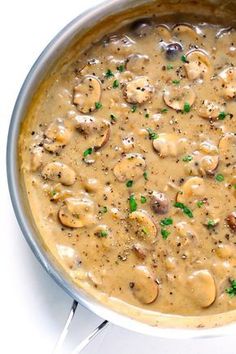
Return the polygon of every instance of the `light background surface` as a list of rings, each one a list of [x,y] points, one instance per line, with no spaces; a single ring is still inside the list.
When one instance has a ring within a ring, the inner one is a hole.
[[[12,209],[8,192],[5,167],[5,150],[8,127],[12,110],[17,94],[24,79],[32,64],[51,38],[71,20],[84,10],[100,2],[99,0],[71,0],[63,1],[47,0],[35,1],[23,0],[19,1],[8,0],[0,3],[0,36],[1,40],[0,63],[0,205],[0,277],[1,281],[0,314],[0,353],[45,354],[51,353],[56,340],[64,324],[71,305],[72,301],[52,280],[41,267],[35,259],[24,239],[18,226]],[[157,339],[129,332],[118,327],[111,325],[84,351],[84,354],[204,354],[236,354],[236,344],[235,337],[199,340],[185,340],[187,341]],[[71,349],[95,327],[102,321],[84,308],[79,307],[64,348],[63,354],[69,353]]]

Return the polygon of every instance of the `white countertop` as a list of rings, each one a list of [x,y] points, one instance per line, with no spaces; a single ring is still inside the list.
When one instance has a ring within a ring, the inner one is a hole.
[[[8,192],[5,168],[5,150],[8,127],[11,113],[17,94],[24,79],[32,64],[51,38],[72,19],[87,8],[100,2],[99,0],[73,0],[63,1],[47,0],[35,1],[23,0],[19,1],[8,0],[0,4],[0,28],[1,32],[0,77],[1,84],[0,99],[0,134],[1,138],[0,159],[0,211],[1,230],[0,257],[1,293],[0,310],[0,352],[6,354],[10,353],[35,354],[47,354],[51,353],[60,332],[63,327],[73,300],[58,287],[37,262],[25,241],[17,224],[12,208]],[[129,332],[113,325],[109,325],[104,331],[83,353],[88,354],[190,354],[206,353],[211,354],[235,354],[235,337],[199,340],[187,340],[183,341],[158,339]],[[64,349],[63,354],[69,353],[71,349],[95,327],[101,322],[99,318],[80,306],[74,320]]]

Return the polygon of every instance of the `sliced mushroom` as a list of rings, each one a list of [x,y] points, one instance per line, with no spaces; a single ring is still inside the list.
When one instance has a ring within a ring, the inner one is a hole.
[[[47,190],[49,196],[51,201],[62,201],[69,197],[71,197],[73,196],[73,192],[71,190],[63,188],[61,183],[59,183],[57,184],[51,188]]]
[[[212,142],[210,140],[206,140],[201,143],[200,142],[199,149],[200,151],[205,154],[216,155],[218,155],[219,151],[217,146]]]
[[[148,78],[144,76],[139,76],[141,77],[137,77],[133,80],[126,83],[124,87],[123,93],[125,98],[128,103],[137,104],[135,103],[141,104],[145,102],[150,100],[153,94],[154,90],[154,88],[150,83]]]
[[[218,244],[220,245],[217,245],[216,253],[218,256],[219,257],[223,259],[229,259],[231,257],[234,252],[235,254],[235,247],[234,249],[235,245],[233,248],[233,245],[222,244]]]
[[[221,111],[222,112],[224,110],[222,106],[217,103],[206,99],[201,104],[200,108],[198,112],[199,116],[206,119],[215,120],[217,119]]]
[[[170,43],[164,46],[165,51],[166,59],[172,61],[172,60],[176,60],[180,55],[182,53],[183,49],[182,45],[180,43],[174,42],[175,43]]]
[[[169,209],[169,200],[166,194],[159,192],[154,191],[151,196],[150,201],[150,205],[154,213],[162,215],[168,213]]]
[[[86,227],[96,222],[95,213],[95,209],[94,204],[89,198],[84,197],[82,198],[67,198],[64,202],[64,204],[60,207],[58,215],[60,222],[65,226],[73,228],[80,228],[86,226]]]
[[[142,74],[146,66],[149,62],[150,60],[148,56],[147,55],[139,54],[131,54],[127,59],[126,65],[126,69],[137,74]]]
[[[232,99],[236,97],[236,67],[228,67],[219,73],[219,78],[223,81],[223,85],[222,92],[224,97],[230,99]]]
[[[108,37],[104,42],[105,47],[109,48],[110,52],[113,54],[119,55],[121,56],[125,55],[130,54],[133,52],[133,48],[135,44],[135,41],[134,41],[129,37],[125,35],[124,36],[120,36],[115,34]]]
[[[132,249],[137,257],[138,258],[142,260],[144,260],[146,258],[147,254],[147,249],[142,246],[141,244],[137,243],[134,245],[133,245]]]
[[[40,168],[43,162],[43,148],[39,146],[35,146],[37,147],[33,147],[30,153],[30,161],[31,171],[35,172],[36,171]]]
[[[132,277],[130,280],[129,285],[135,298],[139,301],[144,304],[149,304],[155,301],[158,296],[159,292],[159,287],[153,276],[147,268],[148,267],[142,266],[136,266],[132,272]]]
[[[97,124],[95,118],[91,117],[93,116],[82,115],[78,115],[74,118],[75,126],[79,132],[87,136],[88,135],[89,135],[94,131],[97,129]]]
[[[65,185],[69,186],[74,184],[76,179],[76,175],[73,169],[67,165],[61,162],[51,162],[47,164],[46,164],[43,169],[41,174],[43,178],[62,183],[64,185]]]
[[[134,236],[139,238],[143,240],[148,243],[152,243],[156,241],[157,237],[157,229],[156,225],[152,219],[147,212],[143,211],[136,211],[129,214],[129,219],[128,221],[130,225],[130,232],[135,235]]]
[[[195,80],[200,78],[203,79],[211,77],[213,73],[213,67],[207,54],[207,53],[201,50],[191,50],[186,56],[187,61],[184,65],[186,72],[187,75],[190,80]]]
[[[168,26],[164,25],[158,25],[155,30],[159,37],[160,37],[160,41],[163,42],[163,41],[166,42],[170,42],[172,36],[170,30],[170,28]]]
[[[94,151],[98,151],[99,150],[106,145],[109,140],[111,132],[111,128],[109,123],[104,123],[101,127],[99,135],[99,137],[96,141],[95,145],[94,146]]]
[[[226,221],[228,225],[233,232],[236,232],[236,211],[233,211],[226,219]]]
[[[160,157],[164,158],[167,157],[175,157],[183,153],[186,147],[187,143],[187,139],[178,137],[177,135],[166,133],[163,133],[159,134],[157,139],[153,140],[153,147]]]
[[[190,199],[195,197],[198,198],[204,195],[205,191],[205,183],[203,179],[204,178],[196,177],[192,177],[188,179],[183,185],[180,192],[177,195],[177,202],[184,203]]]
[[[198,40],[199,36],[195,29],[191,26],[187,24],[180,24],[175,26],[174,26],[172,30],[173,35],[177,37],[178,39],[179,37],[182,39],[190,39],[191,41],[196,40],[194,41]]]
[[[215,282],[213,277],[208,270],[198,270],[200,271],[193,272],[188,278],[187,283],[188,287],[188,291],[191,297],[191,298],[196,305],[200,307],[205,308],[209,307],[215,300],[216,296],[216,287]]]
[[[189,173],[191,175],[198,175],[203,176],[210,175],[214,175],[219,164],[219,156],[217,155],[207,155],[202,153],[198,151],[195,151],[192,155],[192,161],[189,162],[185,164],[185,171]]]
[[[221,139],[220,138],[219,147],[220,161],[226,164],[230,162],[232,165],[236,163],[236,134],[232,133],[225,133]]]
[[[100,182],[99,183],[98,179],[94,178],[89,178],[85,179],[82,183],[82,187],[83,186],[86,192],[90,193],[94,193],[98,191],[101,187]]]
[[[178,87],[173,85],[166,88],[163,95],[164,103],[165,101],[166,105],[176,110],[177,111],[183,111],[186,104],[186,103],[191,107],[193,104],[195,100],[195,94],[192,88],[188,86],[178,86]]]
[[[131,153],[126,155],[114,166],[113,172],[115,176],[120,182],[124,182],[127,180],[136,180],[142,176],[144,172],[146,166],[146,162],[141,154],[133,153]]]
[[[88,75],[84,77],[83,78],[77,86],[75,86],[74,91],[74,97],[73,101],[77,106],[78,110],[85,114],[94,111],[96,108],[96,102],[100,102],[101,96],[101,83],[99,79],[97,77]]]
[[[194,241],[195,243],[199,240],[198,239],[197,235],[192,225],[187,222],[183,221],[176,223],[175,227],[177,234],[177,235],[181,237],[181,245],[186,245],[193,244]]]
[[[150,20],[148,19],[138,19],[131,24],[130,29],[132,33],[136,36],[141,38],[146,36],[151,32],[152,28],[152,24]]]
[[[44,148],[48,151],[53,152],[58,152],[60,149],[68,144],[71,138],[72,133],[71,129],[67,126],[66,125],[64,120],[60,118],[57,118],[49,125],[45,132],[45,138],[43,144]]]

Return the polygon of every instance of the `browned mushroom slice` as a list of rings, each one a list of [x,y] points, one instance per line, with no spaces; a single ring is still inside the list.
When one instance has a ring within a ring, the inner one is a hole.
[[[64,204],[60,207],[58,215],[60,222],[65,226],[73,228],[77,228],[86,227],[96,222],[95,211],[94,203],[89,199],[84,197],[82,198],[69,198],[65,199]]]
[[[193,227],[190,223],[184,221],[180,221],[182,222],[178,222],[175,226],[175,229],[177,233],[178,237],[179,235],[181,239],[181,245],[185,246],[186,245],[193,244],[193,241],[195,244],[199,242],[198,241],[197,233],[195,231]]]
[[[216,45],[216,51],[220,51],[223,53],[232,57],[235,57],[236,55],[236,49],[235,45],[236,41],[236,30],[231,27],[227,27],[229,28],[224,28],[219,31],[216,35],[217,40]]]
[[[138,19],[131,24],[130,29],[132,33],[136,36],[141,38],[144,37],[145,37],[151,32],[152,28],[152,23],[150,19]]]
[[[213,67],[211,63],[208,54],[201,50],[191,50],[186,56],[187,61],[184,65],[186,72],[187,75],[190,80],[195,80],[199,78],[208,78],[212,76],[213,72]]]
[[[76,179],[76,175],[73,169],[67,165],[61,162],[51,162],[47,164],[43,167],[42,173],[42,177],[53,181],[59,182],[65,185],[72,185],[74,184]]]
[[[83,78],[77,86],[75,86],[74,91],[74,97],[73,101],[76,105],[78,110],[85,114],[94,111],[96,108],[96,103],[100,101],[101,97],[101,83],[99,79],[97,77],[88,75]]]
[[[200,117],[211,120],[216,120],[221,112],[224,111],[223,107],[217,103],[212,101],[206,100],[204,100],[199,109],[198,113]]]
[[[215,173],[217,168],[219,164],[219,156],[217,155],[205,155],[198,151],[195,151],[192,155],[192,161],[188,162],[185,166],[185,171],[189,173],[191,175],[202,175],[200,176],[212,175]]]
[[[109,48],[109,49],[112,54],[120,55],[121,56],[129,54],[131,54],[133,50],[135,43],[132,39],[127,36],[121,36],[114,34],[116,35],[112,35],[104,41],[104,43],[105,47]]]
[[[187,139],[178,137],[177,135],[166,133],[163,133],[159,134],[157,139],[153,140],[153,147],[160,157],[164,158],[167,157],[175,157],[183,153],[186,147],[187,143]]]
[[[228,67],[219,73],[219,77],[223,82],[224,86],[222,89],[223,96],[226,98],[231,99],[236,97],[236,68],[234,67]]]
[[[180,192],[177,195],[177,202],[183,203],[185,204],[190,199],[194,198],[198,198],[204,196],[205,192],[205,183],[203,179],[204,178],[196,177],[192,177],[188,179],[183,185]]]
[[[139,238],[143,240],[148,243],[152,243],[156,241],[157,237],[157,229],[156,225],[152,219],[147,212],[143,211],[136,211],[129,214],[129,216],[130,232],[134,234],[134,236]]]
[[[35,148],[34,146],[30,153],[30,161],[31,171],[35,172],[36,171],[40,168],[43,162],[43,148],[39,146],[36,146]]]
[[[163,95],[164,103],[165,101],[166,105],[172,108],[177,111],[183,111],[186,104],[186,103],[191,107],[193,104],[195,100],[195,94],[192,88],[188,86],[174,86],[174,85],[166,88]]]
[[[160,214],[160,215],[168,213],[169,209],[169,200],[166,194],[159,192],[154,191],[151,196],[150,201],[150,205],[152,209],[156,214]]]
[[[66,126],[65,122],[62,118],[57,118],[56,120],[51,123],[48,127],[45,132],[45,137],[43,145],[45,149],[51,152],[58,152],[60,149],[68,144],[71,138],[72,132],[70,128]]]
[[[131,274],[132,274],[132,278],[130,278],[129,286],[135,298],[139,301],[144,304],[149,304],[155,301],[159,294],[159,287],[153,276],[147,268],[148,267],[142,266],[136,266],[133,270]]]
[[[104,123],[101,127],[99,137],[96,141],[94,148],[95,151],[97,151],[99,150],[106,145],[109,140],[111,132],[110,124],[104,122]]]
[[[233,211],[226,219],[226,221],[228,225],[233,232],[236,232],[236,211]]]
[[[232,165],[236,163],[236,134],[232,133],[225,133],[221,139],[220,138],[219,147],[220,161],[226,164],[227,164],[229,161]]]
[[[161,41],[168,42],[170,42],[172,37],[170,30],[170,28],[168,26],[164,25],[158,25],[155,29],[155,31],[158,35],[159,36]]]
[[[138,258],[142,260],[144,260],[146,258],[147,254],[147,249],[142,246],[141,244],[137,243],[134,245],[133,245],[132,249],[137,257]]]
[[[124,182],[127,180],[136,180],[142,176],[144,172],[146,165],[146,163],[142,155],[134,153],[131,153],[126,155],[114,166],[113,172],[115,176],[120,182]]]
[[[126,69],[129,71],[133,72],[137,74],[142,74],[146,66],[149,62],[150,61],[148,56],[147,55],[137,54],[132,54],[127,58]]]
[[[150,83],[148,78],[144,76],[140,76],[131,81],[126,83],[124,87],[123,93],[125,98],[128,103],[137,104],[135,103],[141,104],[145,102],[150,100],[153,94],[154,90],[154,88]]]
[[[198,306],[204,308],[208,307],[215,301],[216,295],[216,287],[215,282],[213,277],[208,270],[200,270],[193,273],[189,276],[187,281],[188,287],[188,291],[190,295],[193,302]]]
[[[89,135],[95,131],[96,131],[97,127],[96,121],[94,120],[96,119],[91,116],[83,115],[78,115],[74,117],[75,126],[78,130],[81,133],[85,135]]]
[[[195,41],[199,39],[199,34],[193,27],[187,24],[179,24],[175,26],[174,26],[172,30],[173,35],[176,37],[181,39],[182,40],[189,40],[191,41],[195,40]],[[197,31],[199,32],[199,30]]]

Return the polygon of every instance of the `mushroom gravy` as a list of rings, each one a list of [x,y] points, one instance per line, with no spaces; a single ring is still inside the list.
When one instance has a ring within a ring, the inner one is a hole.
[[[76,284],[108,304],[111,299],[119,301],[119,308],[126,304],[132,309],[137,308],[145,314],[149,311],[158,318],[159,313],[188,316],[205,316],[224,313],[236,309],[236,77],[236,31],[205,23],[194,26],[186,24],[158,24],[151,20],[143,20],[127,25],[93,45],[59,73],[31,114],[20,136],[21,169],[33,217],[44,242]]]

